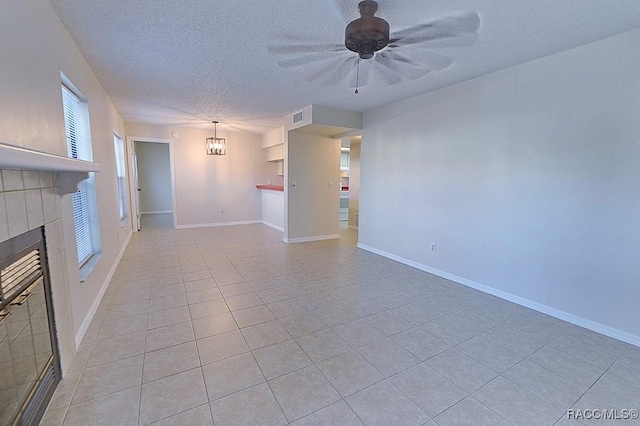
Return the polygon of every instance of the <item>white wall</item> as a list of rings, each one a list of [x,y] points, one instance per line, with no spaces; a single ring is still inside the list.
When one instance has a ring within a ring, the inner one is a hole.
[[[173,138],[176,209],[177,227],[193,227],[242,222],[261,222],[261,191],[256,188],[256,184],[264,183],[267,175],[265,162],[263,158],[260,135],[241,132],[230,132],[218,129],[218,135],[227,139],[227,154],[223,156],[210,156],[205,153],[205,139],[211,135],[212,131],[202,129],[153,125],[137,123],[126,123],[126,136],[146,138],[172,139],[171,133],[175,131],[179,134],[179,138]]]
[[[71,196],[65,196],[62,201],[63,224],[74,328],[76,333],[89,321],[92,307],[109,279],[112,269],[132,230],[130,220],[124,227],[120,228],[113,136],[114,130],[124,135],[124,125],[121,118],[48,1],[34,0],[4,2],[0,15],[0,56],[2,60],[0,71],[0,141],[60,155],[67,155],[61,92],[61,72],[63,72],[88,100],[94,161],[100,163],[101,172],[96,174],[96,185],[102,249],[102,256],[84,283],[80,283],[77,262],[73,221],[71,213]]]
[[[169,212],[173,211],[172,198],[169,148],[169,144],[161,143],[135,142],[135,149],[137,161],[138,183],[140,190],[140,210],[142,214]]]
[[[300,131],[289,131],[286,145],[285,175],[286,188],[285,239],[291,242],[327,238],[339,238],[340,147],[340,139],[334,139]],[[331,181],[332,188],[328,188]]]
[[[278,162],[264,162],[263,166],[264,172],[263,170],[264,175],[260,183],[265,184],[269,181],[271,185],[278,185],[282,186],[284,183],[284,177],[282,173],[283,167],[283,161]]]
[[[640,65],[640,31],[634,31],[367,112],[362,147],[360,234],[361,244],[452,275],[472,285],[484,285],[506,297],[524,298],[521,302],[640,345],[640,317],[638,313],[640,266],[638,259],[640,243],[640,81],[637,70]],[[430,243],[437,243],[437,253],[429,251]]]

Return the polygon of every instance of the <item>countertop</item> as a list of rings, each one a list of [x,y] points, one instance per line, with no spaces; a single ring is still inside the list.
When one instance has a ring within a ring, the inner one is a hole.
[[[280,185],[279,185],[260,184],[255,186],[258,189],[265,190],[280,191],[284,191],[284,186]],[[350,187],[342,186],[340,191],[348,191]]]
[[[257,190],[258,189],[265,190],[279,191],[283,192],[284,190],[284,186],[280,185],[270,185],[264,184],[262,185],[256,185]]]

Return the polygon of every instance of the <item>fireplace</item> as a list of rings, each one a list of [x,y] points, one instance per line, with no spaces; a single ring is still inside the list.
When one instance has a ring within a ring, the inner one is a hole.
[[[38,424],[61,376],[55,331],[48,267],[46,257],[43,226],[0,243],[0,378],[0,424],[34,425]]]
[[[79,182],[88,177],[88,173],[100,171],[97,164],[0,143],[0,248],[0,268],[2,272],[2,296],[0,300],[4,316],[0,316],[0,417],[0,424],[37,424],[38,416],[46,405],[55,385],[71,367],[75,355],[80,334],[74,325],[68,257],[65,240],[65,227],[62,212],[63,197],[77,191]],[[34,264],[40,264],[39,268],[30,269]],[[10,403],[7,394],[15,397]],[[25,259],[15,266],[15,260]]]

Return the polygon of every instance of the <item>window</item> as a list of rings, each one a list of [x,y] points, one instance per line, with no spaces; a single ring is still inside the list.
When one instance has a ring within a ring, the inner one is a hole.
[[[125,168],[125,163],[124,144],[123,140],[118,134],[114,133],[114,143],[115,155],[116,171],[119,206],[119,215],[122,227],[126,223],[126,219],[128,215],[128,210],[127,201],[128,195]]]
[[[90,178],[81,182],[79,186],[79,191],[72,195],[73,214],[75,229],[79,267],[85,265],[93,255],[100,251],[100,241],[95,188],[95,175],[91,173]],[[69,157],[83,160],[92,161],[92,151],[89,120],[88,104],[78,91],[69,88],[73,86],[62,84],[62,91],[64,116]]]

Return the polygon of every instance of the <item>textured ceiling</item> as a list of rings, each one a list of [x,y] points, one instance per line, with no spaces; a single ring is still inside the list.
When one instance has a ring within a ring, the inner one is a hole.
[[[222,128],[264,132],[278,125],[283,115],[310,104],[361,111],[406,98],[640,27],[640,2],[635,0],[379,0],[378,15],[389,22],[393,31],[462,11],[478,11],[481,23],[477,39],[472,47],[449,49],[444,52],[455,61],[442,71],[434,71],[419,79],[390,85],[377,81],[363,87],[357,96],[347,83],[328,86],[308,81],[309,67],[283,69],[276,64],[277,59],[269,53],[267,46],[299,40],[321,43],[343,43],[345,24],[358,17],[356,0],[323,0],[314,2],[287,0],[249,2],[204,0],[176,1],[141,0],[50,0],[55,9],[125,120],[174,125],[209,126],[212,119],[220,120]]]

